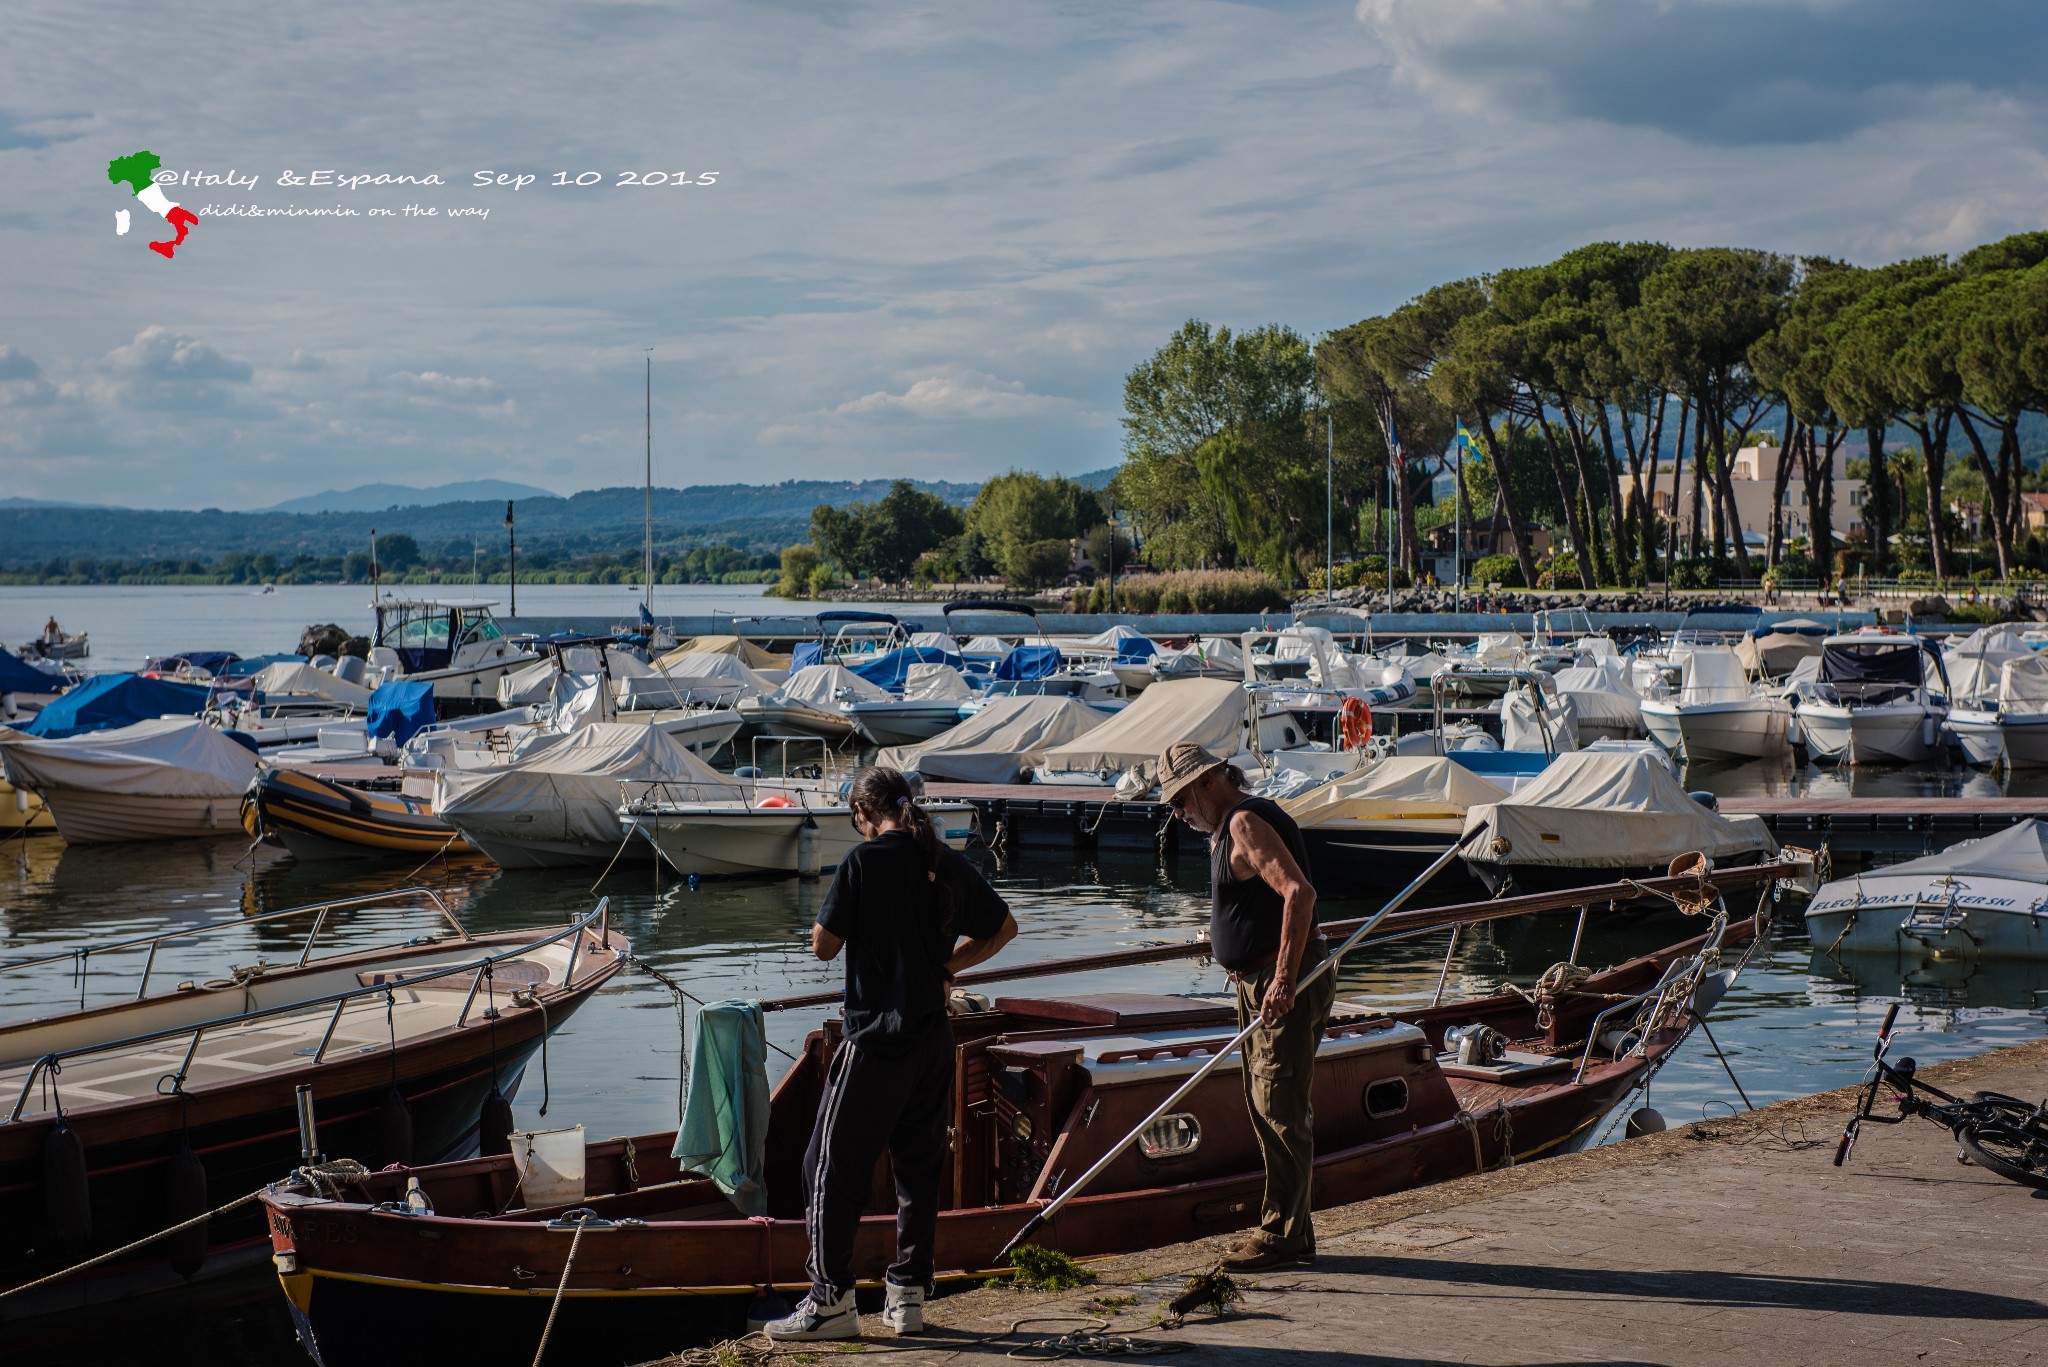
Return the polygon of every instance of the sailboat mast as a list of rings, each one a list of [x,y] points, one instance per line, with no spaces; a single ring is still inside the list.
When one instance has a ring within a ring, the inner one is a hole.
[[[645,570],[643,608],[651,616],[653,560],[651,496],[652,481],[651,470],[651,348],[646,360],[646,420],[645,541],[644,546]]]

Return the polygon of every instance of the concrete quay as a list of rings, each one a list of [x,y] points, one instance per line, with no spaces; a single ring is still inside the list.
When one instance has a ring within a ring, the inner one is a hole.
[[[873,1315],[865,1348],[899,1367],[995,1367],[1012,1359],[1055,1356],[1027,1345],[1094,1323],[1168,1345],[1149,1360],[1213,1367],[1363,1367],[1398,1363],[1827,1364],[1968,1362],[1977,1366],[2048,1361],[2048,1196],[1957,1161],[1948,1132],[1920,1118],[1899,1126],[1867,1126],[1847,1168],[1830,1166],[1837,1137],[1854,1101],[1847,1089],[1317,1214],[1320,1255],[1314,1266],[1263,1273],[1231,1315],[1192,1314],[1177,1328],[1158,1324],[1158,1307],[1230,1245],[1222,1238],[1096,1263],[1097,1283],[1061,1294],[987,1288],[932,1302],[923,1338],[889,1339]],[[2048,1040],[1924,1070],[1926,1079],[1956,1094],[1991,1089],[2030,1098],[2048,1095]],[[810,1344],[785,1360],[818,1362],[847,1351],[837,1344]],[[1909,1033],[1893,1052],[1913,1052]]]

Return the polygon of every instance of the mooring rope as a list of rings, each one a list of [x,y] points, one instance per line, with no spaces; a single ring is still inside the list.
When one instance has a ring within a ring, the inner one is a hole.
[[[267,1188],[259,1188],[232,1201],[157,1232],[33,1281],[0,1292],[0,1300],[30,1291],[123,1256],[148,1245],[188,1230],[257,1200]]]
[[[559,1284],[533,1360],[533,1367],[539,1367],[543,1357],[572,1271],[577,1250],[587,1222],[596,1213],[586,1208],[576,1212],[577,1224]]]

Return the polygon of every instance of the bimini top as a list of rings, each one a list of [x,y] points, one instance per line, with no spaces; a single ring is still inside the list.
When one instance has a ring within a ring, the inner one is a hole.
[[[384,598],[374,600],[371,605],[374,609],[445,610],[478,611],[496,607],[496,600],[466,599],[410,599]]]

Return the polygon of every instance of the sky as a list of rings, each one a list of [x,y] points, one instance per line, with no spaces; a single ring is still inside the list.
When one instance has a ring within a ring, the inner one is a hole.
[[[394,0],[137,3],[8,0],[0,70],[0,495],[162,507],[255,508],[326,488],[500,477],[565,492],[640,481],[645,359],[652,357],[655,480],[665,485],[879,477],[979,479],[1012,467],[1077,475],[1119,460],[1122,378],[1189,316],[1242,328],[1281,321],[1310,336],[1386,311],[1441,280],[1540,261],[1600,239],[1753,246],[1872,262],[1966,247],[2048,222],[2048,16],[2034,0],[1363,0],[1353,4],[1092,3],[941,6],[754,0],[585,4]],[[165,193],[202,216],[170,261],[147,248],[169,229],[105,176],[108,161],[146,148],[172,173],[259,178],[255,186],[169,184]],[[312,185],[319,174],[439,177],[444,185]],[[208,208],[353,208],[354,216],[236,216]],[[477,171],[535,181],[475,186]]]

